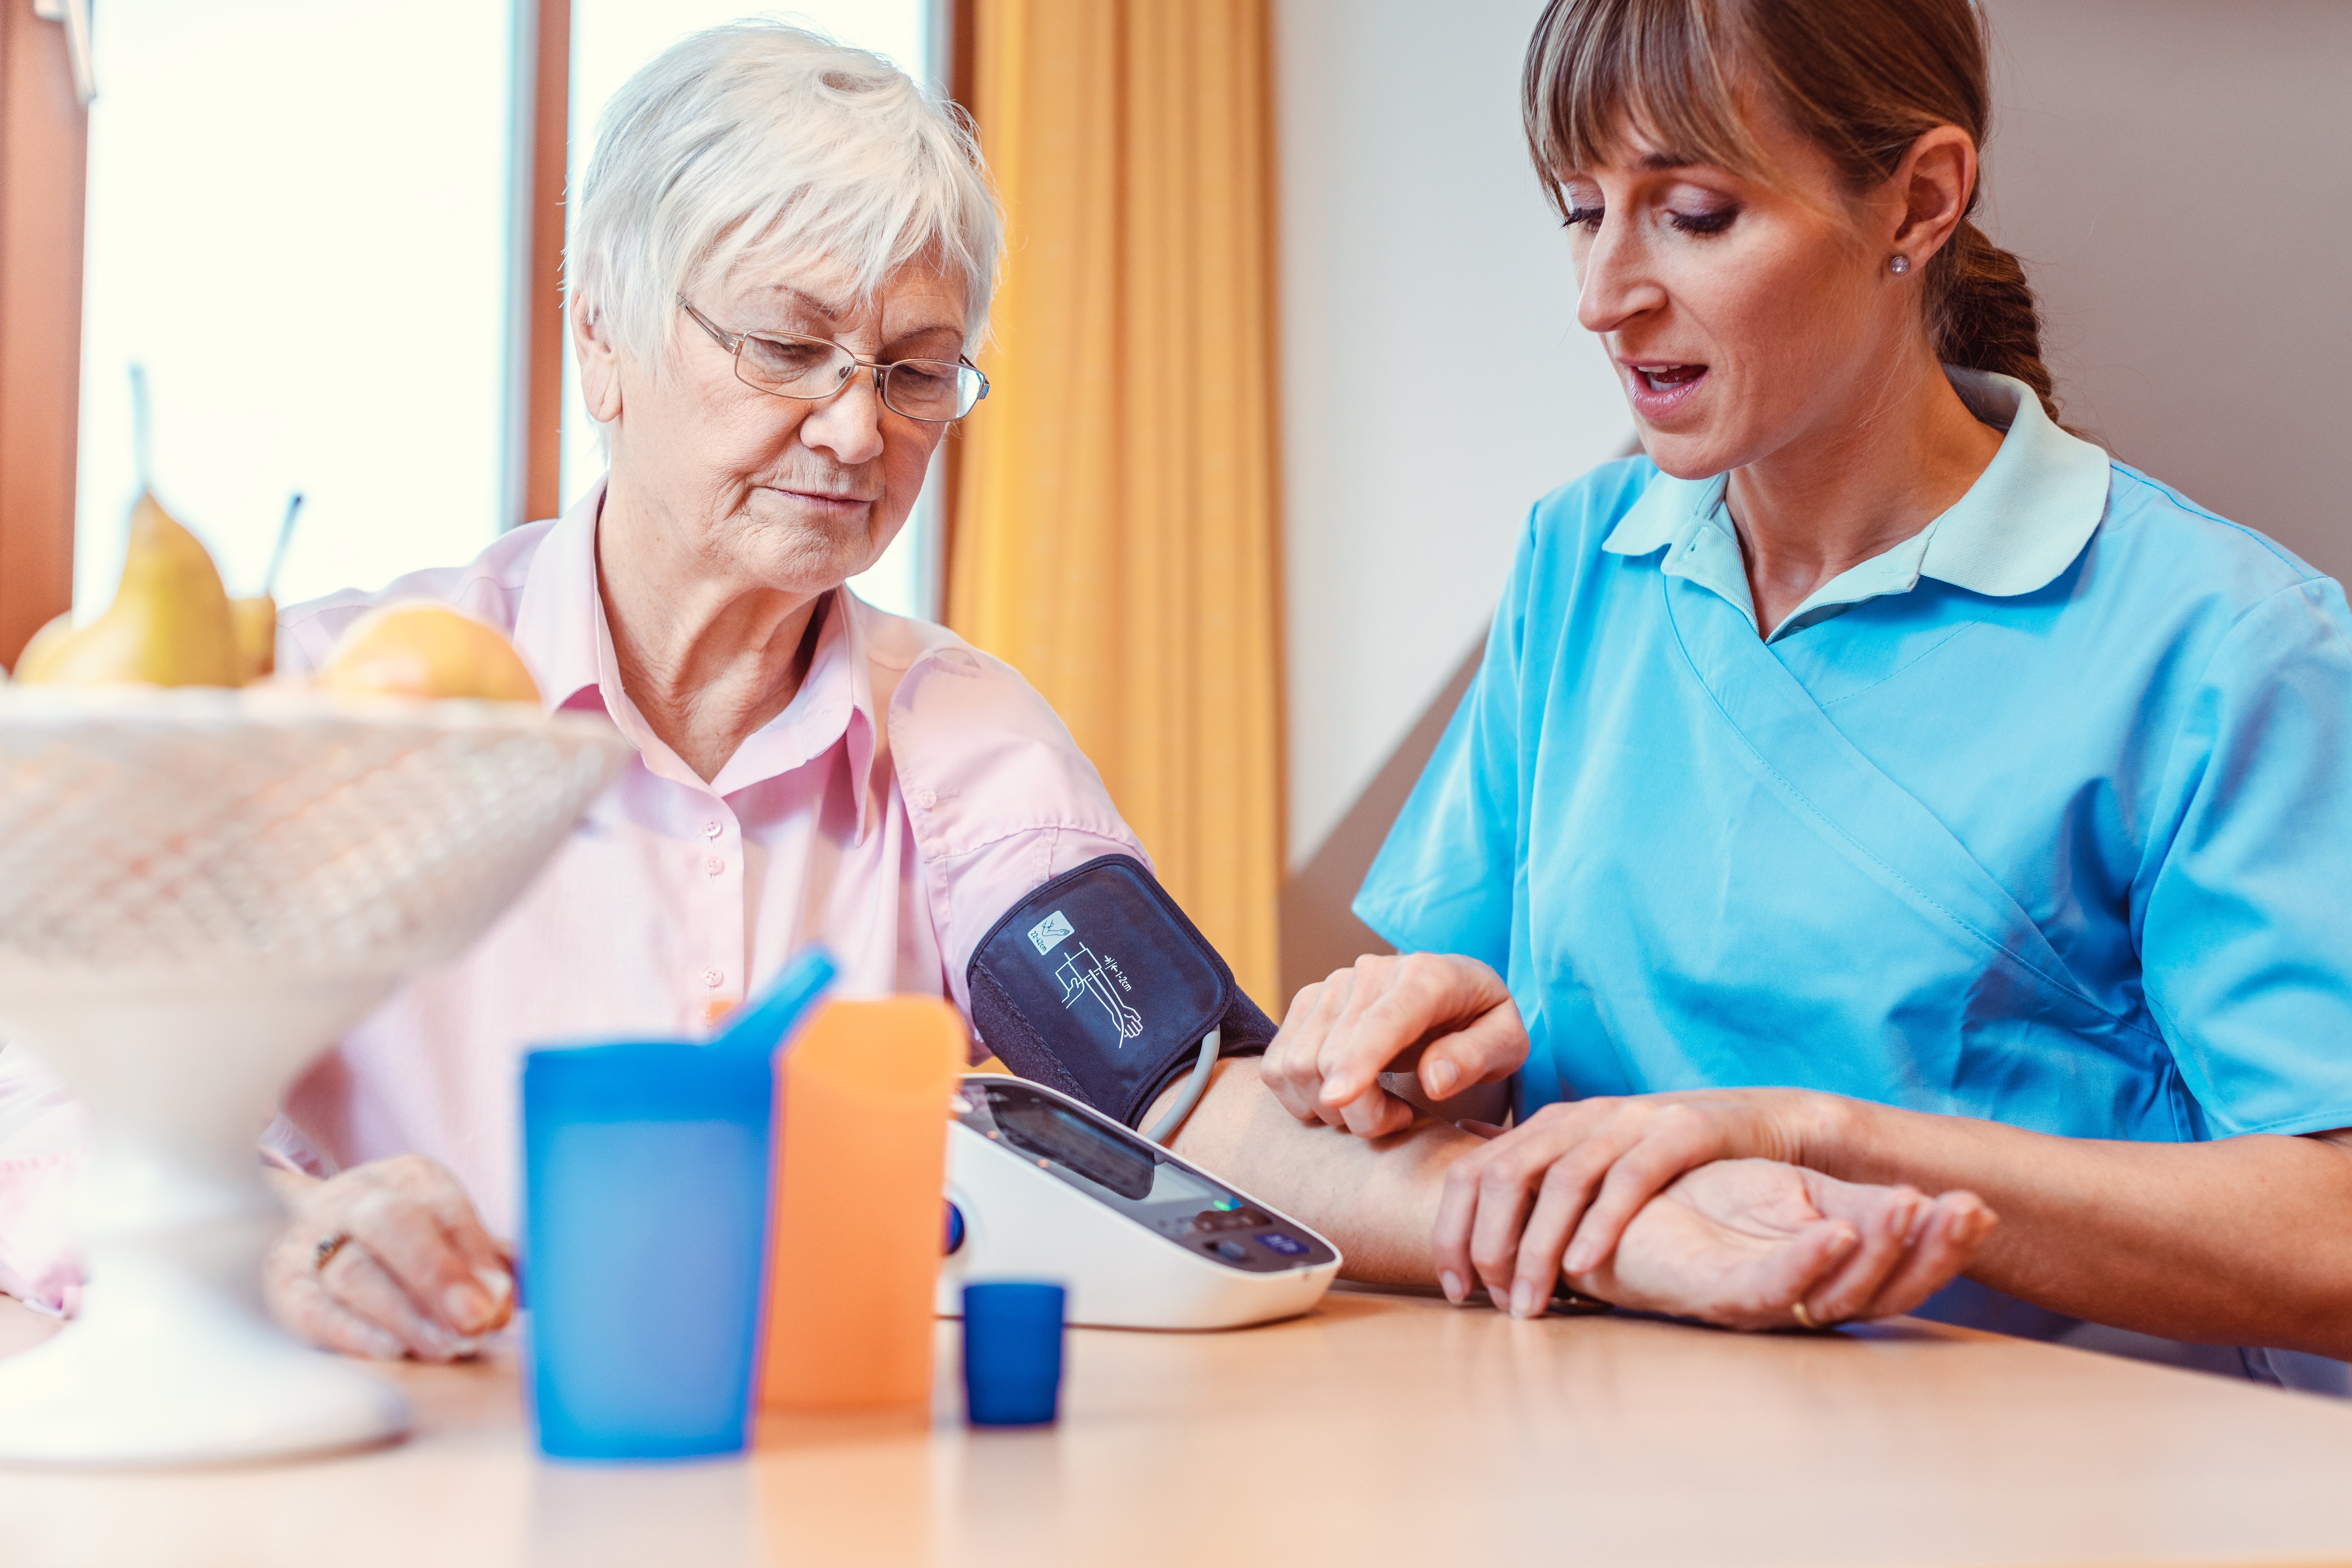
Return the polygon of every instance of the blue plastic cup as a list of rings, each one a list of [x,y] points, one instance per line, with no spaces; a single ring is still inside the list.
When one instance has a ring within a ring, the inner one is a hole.
[[[770,1165],[772,1074],[769,1054],[664,1041],[534,1050],[526,1058],[522,1084],[527,1199],[524,1267],[529,1284],[529,1385],[540,1451],[552,1458],[606,1460],[671,1459],[739,1452],[746,1442],[759,1316]]]
[[[1056,1420],[1063,1360],[1066,1290],[1056,1283],[997,1281],[969,1284],[963,1289],[963,1371],[970,1424],[985,1426],[1034,1426]]]

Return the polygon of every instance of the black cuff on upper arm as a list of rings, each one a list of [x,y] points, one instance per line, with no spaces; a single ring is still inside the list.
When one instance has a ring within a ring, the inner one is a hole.
[[[1213,1029],[1222,1030],[1220,1056],[1259,1055],[1274,1037],[1277,1026],[1238,986],[1229,967],[1143,864],[1128,855],[1099,857],[1048,881],[1002,916],[978,945],[966,973],[974,1024],[988,1047],[1014,1072],[1074,1096],[1131,1127],[1139,1125],[1154,1100],[1197,1060],[1202,1040]]]

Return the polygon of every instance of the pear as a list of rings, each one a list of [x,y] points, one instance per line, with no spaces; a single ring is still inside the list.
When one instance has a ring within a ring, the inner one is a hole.
[[[37,629],[20,652],[14,673],[16,680],[38,682],[43,666],[73,632],[72,614],[69,609],[57,616]]]
[[[349,626],[314,679],[316,686],[336,691],[433,699],[462,698],[537,703],[541,694],[529,670],[502,631],[447,605],[432,601],[406,601],[372,610]]]
[[[100,618],[65,636],[19,679],[63,684],[144,683],[163,686],[240,686],[244,675],[229,600],[213,562],[200,542],[147,492],[133,509],[122,574],[114,602]]]
[[[233,599],[230,605],[243,682],[248,684],[274,672],[274,653],[278,626],[278,607],[273,596],[266,593],[258,596]]]

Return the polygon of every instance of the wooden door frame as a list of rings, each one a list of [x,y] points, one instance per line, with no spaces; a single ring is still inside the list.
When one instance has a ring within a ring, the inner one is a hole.
[[[24,643],[43,623],[69,607],[72,599],[88,116],[74,86],[62,23],[37,17],[33,0],[0,0],[0,663],[13,664]]]
[[[562,293],[572,19],[572,0],[515,0],[516,31],[511,218],[515,269],[511,283],[504,528],[555,516],[562,506],[561,453],[565,325]]]
[[[932,17],[935,82],[967,116],[973,113],[978,0],[933,0]],[[929,602],[925,610],[931,618],[945,625],[951,599],[957,518],[961,484],[963,425],[949,426],[937,477],[942,488],[933,513],[938,535],[931,549],[932,566],[925,586]],[[976,354],[982,345],[971,345]]]

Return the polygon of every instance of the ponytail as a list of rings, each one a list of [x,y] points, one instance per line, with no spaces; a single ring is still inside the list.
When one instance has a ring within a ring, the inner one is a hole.
[[[1928,263],[1929,321],[1939,359],[1953,365],[2011,376],[2032,389],[2053,424],[2060,418],[2052,374],[2042,358],[2040,309],[2017,257],[1993,244],[1973,222],[1963,219],[1949,242]]]

